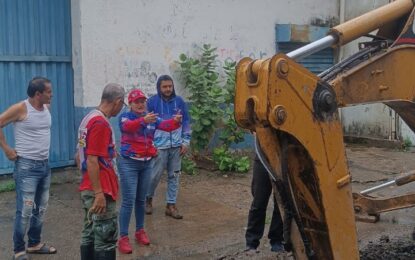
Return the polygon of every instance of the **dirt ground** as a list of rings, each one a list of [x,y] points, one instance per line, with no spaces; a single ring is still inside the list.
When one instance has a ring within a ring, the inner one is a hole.
[[[196,176],[182,175],[178,206],[184,216],[184,220],[175,220],[164,216],[164,204],[165,182],[160,185],[155,202],[155,213],[146,217],[146,229],[151,240],[151,245],[146,247],[135,245],[133,255],[119,255],[118,259],[122,260],[143,258],[148,259],[291,259],[290,255],[271,253],[267,238],[262,239],[259,253],[248,255],[243,251],[245,246],[244,235],[248,211],[251,200],[250,189],[251,173],[243,175],[230,174],[225,176],[215,172],[202,171]],[[31,259],[79,259],[79,241],[82,219],[83,218],[77,189],[78,173],[72,169],[54,171],[49,207],[45,221],[43,237],[46,242],[54,245],[58,250],[58,254],[49,256],[35,256]],[[357,226],[361,259],[415,259],[415,244],[412,240],[411,235],[415,222],[415,207],[382,214],[380,222],[374,224],[358,222]],[[353,190],[358,191],[397,177],[403,172],[415,169],[414,153],[388,149],[358,146],[347,146],[347,153],[353,180]],[[0,259],[12,259],[12,232],[15,207],[15,192],[0,193]],[[372,195],[387,196],[409,193],[415,189],[415,182],[402,187],[388,188]],[[133,235],[133,222],[129,231]],[[265,235],[268,230],[267,224]]]

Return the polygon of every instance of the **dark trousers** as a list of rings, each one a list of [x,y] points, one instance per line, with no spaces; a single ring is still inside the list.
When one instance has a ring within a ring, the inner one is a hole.
[[[272,193],[272,184],[267,171],[257,157],[254,159],[253,171],[253,175],[251,189],[253,199],[249,213],[247,229],[245,235],[247,247],[257,248],[264,233],[265,222],[266,218],[266,211],[269,200]],[[273,244],[277,242],[281,243],[283,240],[283,224],[277,203],[276,203],[274,196],[274,209],[270,228],[268,234],[268,238],[270,239],[270,243]]]

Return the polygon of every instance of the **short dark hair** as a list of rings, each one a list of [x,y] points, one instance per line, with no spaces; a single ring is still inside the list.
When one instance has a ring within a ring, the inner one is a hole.
[[[30,80],[28,86],[27,91],[27,95],[32,98],[33,97],[35,96],[36,92],[44,93],[42,92],[45,90],[46,86],[47,83],[51,83],[52,82],[48,79],[44,77],[34,77],[34,78]]]

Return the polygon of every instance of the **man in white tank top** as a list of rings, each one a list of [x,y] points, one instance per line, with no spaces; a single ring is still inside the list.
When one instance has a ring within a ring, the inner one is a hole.
[[[48,163],[50,143],[51,116],[49,110],[49,106],[52,96],[52,86],[50,80],[42,77],[36,77],[30,80],[27,90],[28,99],[13,105],[0,115],[0,146],[9,160],[14,161],[15,164],[13,176],[16,184],[16,215],[15,219],[13,240],[14,244],[14,259],[22,260],[30,258],[25,253],[48,254],[53,254],[58,251],[53,247],[41,242],[41,234],[44,215],[48,204],[51,173]],[[14,125],[15,145],[14,149],[7,144],[2,128],[11,123]],[[24,238],[28,229],[28,246],[26,250]]]

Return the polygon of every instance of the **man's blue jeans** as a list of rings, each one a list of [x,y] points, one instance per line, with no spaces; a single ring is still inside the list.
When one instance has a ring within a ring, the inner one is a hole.
[[[133,207],[135,208],[136,227],[136,231],[144,227],[145,203],[146,196],[149,184],[150,176],[153,166],[153,159],[146,161],[140,161],[120,156],[117,160],[120,179],[122,199],[119,218],[120,230],[120,237],[128,235],[128,229]]]
[[[167,169],[167,183],[166,202],[172,204],[176,203],[179,186],[179,179],[181,172],[181,162],[180,147],[173,147],[175,148],[163,149],[158,150],[158,154],[156,158],[154,158],[154,168],[152,172],[151,177],[150,186],[147,195],[148,198],[152,198],[159,183],[164,169]]]
[[[16,216],[14,226],[14,233],[13,237],[15,253],[25,251],[25,243],[24,239],[29,222],[30,222],[28,233],[28,247],[37,246],[41,241],[41,234],[44,216],[46,210],[48,205],[51,174],[48,160],[37,161],[39,160],[32,160],[19,157],[16,161],[13,175],[16,186]]]

